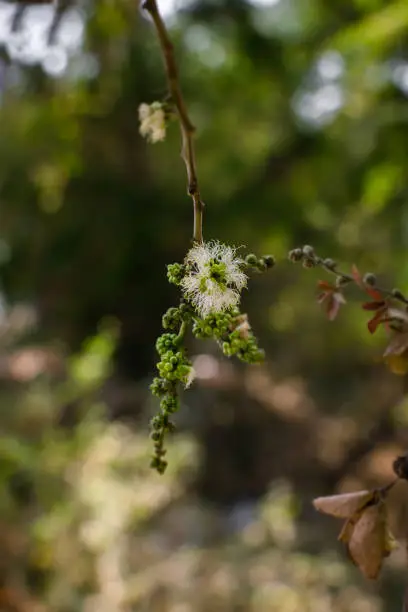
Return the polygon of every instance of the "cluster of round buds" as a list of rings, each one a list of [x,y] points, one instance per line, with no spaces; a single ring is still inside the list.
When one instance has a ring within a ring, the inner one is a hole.
[[[178,409],[178,400],[177,395],[171,395],[169,394],[161,400],[161,412],[151,420],[151,438],[154,443],[154,454],[151,461],[151,467],[155,469],[162,474],[165,470],[167,466],[167,462],[164,458],[166,451],[164,448],[164,438],[166,433],[170,433],[174,431],[175,427],[174,423],[170,420],[169,415],[170,414]],[[164,407],[166,404],[166,410]]]
[[[258,347],[257,340],[252,331],[246,314],[240,314],[239,310],[235,308],[229,311],[220,313],[214,313],[202,319],[195,319],[193,329],[193,334],[200,339],[214,338],[220,345],[224,354],[229,357],[236,356],[242,361],[249,363],[257,363],[263,360],[264,356],[264,352]]]
[[[171,333],[163,333],[156,342],[156,349],[161,358],[157,365],[160,376],[155,378],[150,388],[153,394],[160,398],[160,413],[151,420],[151,437],[154,443],[154,454],[151,464],[159,473],[163,473],[167,467],[167,463],[164,459],[165,452],[164,445],[165,434],[176,429],[174,424],[170,419],[170,415],[176,412],[180,406],[177,393],[177,384],[182,383],[186,388],[190,385],[194,377],[194,371],[191,363],[187,358],[184,351],[180,346],[183,338],[183,323],[179,334]],[[177,316],[174,311],[171,316]],[[177,317],[182,317],[179,311]],[[172,309],[178,312],[179,309]]]
[[[186,270],[184,265],[178,263],[174,263],[167,266],[167,277],[169,282],[177,286],[180,286],[182,280],[185,274]]]
[[[254,254],[250,253],[245,258],[245,262],[247,266],[254,269],[260,271],[258,272],[263,272],[271,268],[275,265],[275,260],[273,256],[269,255],[265,255],[259,258]]]
[[[224,341],[223,340],[222,347],[223,353],[227,356],[235,356],[243,362],[255,364],[263,361],[265,356],[264,351],[258,347],[257,340],[252,331],[246,315],[240,315],[234,319],[235,327]]]
[[[168,380],[175,381],[180,381],[187,385],[191,377],[192,368],[191,363],[187,360],[183,351],[174,352],[170,350],[161,355],[161,360],[157,365],[161,377]]]
[[[305,245],[304,247],[300,248],[296,248],[290,251],[288,255],[289,260],[293,262],[301,262],[305,268],[312,268],[316,266],[320,262],[316,256],[315,252],[313,247],[309,245]]]
[[[187,322],[191,317],[192,312],[190,307],[187,303],[183,302],[177,307],[172,307],[168,309],[162,318],[162,326],[164,329],[175,330],[179,329],[183,322]]]
[[[225,337],[230,333],[234,326],[234,318],[239,315],[239,310],[236,308],[232,308],[231,310],[218,313],[213,313],[204,318],[194,318],[193,333],[198,339],[208,339],[212,338],[219,340]]]

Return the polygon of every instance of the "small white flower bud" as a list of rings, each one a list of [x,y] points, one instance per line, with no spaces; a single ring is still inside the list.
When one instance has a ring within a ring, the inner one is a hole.
[[[150,105],[144,103],[140,104],[138,111],[139,115],[140,126],[139,130],[141,135],[146,138],[149,142],[154,143],[164,140],[166,135],[166,128],[165,115],[162,104],[158,102],[154,102]]]

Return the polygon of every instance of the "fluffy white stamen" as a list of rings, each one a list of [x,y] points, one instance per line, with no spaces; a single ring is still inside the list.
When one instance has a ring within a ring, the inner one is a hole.
[[[185,295],[193,304],[202,317],[206,317],[209,313],[222,311],[237,305],[240,299],[240,293],[247,283],[247,276],[242,270],[243,260],[236,256],[236,249],[215,241],[194,246],[187,254],[185,264],[190,270],[182,280],[181,285]]]

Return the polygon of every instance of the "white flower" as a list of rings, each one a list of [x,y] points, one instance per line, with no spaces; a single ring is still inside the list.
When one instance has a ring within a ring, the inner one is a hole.
[[[146,137],[149,142],[154,143],[165,140],[166,130],[165,114],[162,105],[158,102],[154,102],[150,105],[144,103],[140,104],[138,111],[139,113],[140,129],[139,127],[140,134],[144,137]]]
[[[180,283],[186,297],[196,308],[200,315],[204,317],[213,312],[219,312],[235,306],[239,303],[241,290],[246,286],[247,276],[242,270],[243,260],[235,255],[236,249],[215,241],[194,246],[187,254],[185,261],[188,271]]]

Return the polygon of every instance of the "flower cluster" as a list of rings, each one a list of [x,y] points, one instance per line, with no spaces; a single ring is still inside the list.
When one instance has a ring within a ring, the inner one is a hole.
[[[252,254],[243,259],[236,255],[236,249],[215,241],[194,245],[187,254],[183,263],[168,264],[167,275],[169,282],[181,288],[182,296],[179,306],[170,308],[163,316],[162,325],[166,331],[157,339],[156,348],[161,358],[157,366],[159,377],[155,378],[151,386],[152,393],[160,398],[160,413],[151,420],[152,431],[151,436],[155,446],[152,466],[162,474],[166,467],[164,442],[165,434],[174,430],[174,424],[169,417],[179,408],[178,391],[179,384],[188,389],[194,378],[194,370],[182,346],[187,328],[191,323],[193,335],[199,339],[212,339],[216,341],[225,355],[229,357],[234,356],[246,363],[257,363],[263,360],[265,354],[258,346],[257,340],[252,331],[247,315],[240,312],[239,305],[241,292],[247,283],[246,270],[253,269],[262,272],[272,267],[275,262],[270,255],[259,258]]]
[[[154,102],[149,105],[145,103],[140,104],[138,111],[139,115],[140,126],[139,130],[141,135],[146,138],[149,142],[154,143],[164,140],[166,135],[166,116],[163,105],[159,102]]]

